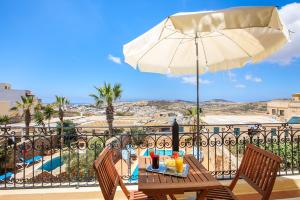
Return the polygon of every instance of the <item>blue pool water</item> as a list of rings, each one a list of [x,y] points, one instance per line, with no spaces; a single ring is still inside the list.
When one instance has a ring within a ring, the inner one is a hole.
[[[173,151],[171,150],[155,150],[155,154],[158,154],[160,156],[172,156]],[[150,153],[151,149],[147,149],[144,154],[144,156],[150,156]],[[184,151],[181,150],[179,151],[180,155],[184,155]]]
[[[63,164],[63,160],[62,162],[61,157],[58,156],[58,157],[53,158],[51,163],[51,160],[50,160],[44,163],[43,164],[39,169],[42,170],[42,169],[49,172],[50,171],[51,171],[59,167]]]
[[[161,156],[171,156],[173,151],[171,150],[155,150],[155,154],[157,154]],[[131,182],[136,182],[138,179],[138,166],[137,166],[132,173],[132,177],[128,180]],[[149,154],[151,150],[149,149],[147,149],[144,154],[143,156],[148,156],[151,154]],[[182,150],[179,151],[180,155],[184,155],[184,151]]]
[[[132,174],[132,177],[130,178],[130,182],[136,182],[138,179],[138,165],[134,170]]]

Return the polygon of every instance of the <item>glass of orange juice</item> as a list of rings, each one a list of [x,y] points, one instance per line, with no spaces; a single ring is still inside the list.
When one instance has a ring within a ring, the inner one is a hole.
[[[178,159],[177,157],[175,161],[176,167],[177,174],[178,173],[182,173],[183,171],[183,158],[182,157],[178,157]]]

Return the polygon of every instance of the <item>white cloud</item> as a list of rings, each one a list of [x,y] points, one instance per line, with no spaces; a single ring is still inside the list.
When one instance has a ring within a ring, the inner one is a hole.
[[[167,74],[168,79],[169,78],[172,78],[181,79],[182,83],[187,84],[193,85],[197,85],[196,78],[196,76],[191,76],[193,75],[188,76],[176,75],[171,74]],[[199,84],[207,84],[205,85],[213,83],[213,81],[206,79],[199,78]]]
[[[181,78],[183,83],[189,84],[196,85],[196,77],[194,76],[190,76],[192,77],[183,77]]]
[[[175,75],[170,73],[165,75],[169,78],[176,78],[181,77],[179,75]]]
[[[201,79],[200,77],[199,82],[201,84],[211,84],[212,82],[212,81],[205,79]]]
[[[234,86],[237,88],[241,88],[242,89],[246,87],[244,84],[238,84]]]
[[[196,80],[196,76],[185,76],[181,77],[183,83],[188,84],[195,85],[197,84]],[[203,79],[199,78],[199,83],[202,84],[211,84],[212,82],[212,81],[205,79]]]
[[[236,74],[230,71],[229,70],[227,74],[230,81],[234,82],[238,81],[236,79]]]
[[[121,63],[121,58],[116,56],[114,56],[111,54],[109,54],[108,57],[108,59],[117,64],[121,64],[122,62]]]
[[[258,77],[255,77],[250,74],[246,74],[248,75],[245,75],[245,80],[252,81],[258,83],[262,82],[262,78]]]
[[[262,79],[258,77],[255,77],[253,80],[253,81],[258,83],[262,82]]]
[[[252,75],[247,74],[246,76],[245,74],[245,79],[247,80],[251,80],[252,79]]]
[[[268,58],[268,62],[274,63],[278,63],[282,65],[286,65],[290,64],[294,60],[300,57],[300,11],[299,13],[300,7],[300,3],[292,3],[284,6],[279,10],[279,13],[282,20],[285,24],[288,30],[293,31],[290,35],[291,38],[291,42],[286,44],[280,51],[275,54],[269,59]]]

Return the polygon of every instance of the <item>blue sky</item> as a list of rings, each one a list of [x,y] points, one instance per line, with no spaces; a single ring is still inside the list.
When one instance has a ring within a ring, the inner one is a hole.
[[[54,101],[54,95],[65,95],[73,102],[92,102],[88,95],[94,91],[93,86],[103,84],[104,82],[121,83],[124,91],[122,99],[127,100],[154,99],[172,99],[195,100],[195,86],[191,81],[191,77],[176,78],[158,74],[144,73],[135,70],[123,62],[122,45],[126,43],[148,30],[169,15],[183,11],[213,10],[235,6],[272,5],[283,7],[281,12],[289,28],[295,32],[292,36],[292,43],[277,55],[268,60],[255,65],[249,64],[244,68],[201,76],[201,100],[219,98],[237,101],[255,101],[289,97],[293,92],[300,92],[299,76],[300,72],[300,49],[295,43],[299,43],[300,21],[299,4],[292,1],[250,1],[174,0],[170,1],[166,0],[126,0],[95,1],[81,0],[30,0],[26,1],[2,0],[0,4],[0,82],[9,82],[17,89],[30,89],[35,94],[46,102]]]

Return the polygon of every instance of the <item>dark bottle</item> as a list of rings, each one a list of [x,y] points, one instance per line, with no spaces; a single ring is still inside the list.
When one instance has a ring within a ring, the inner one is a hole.
[[[152,169],[158,169],[159,167],[159,155],[154,155],[152,158]]]

